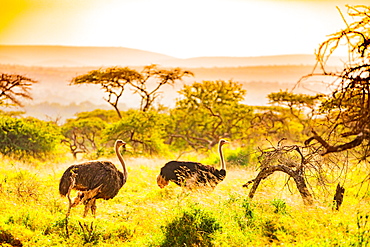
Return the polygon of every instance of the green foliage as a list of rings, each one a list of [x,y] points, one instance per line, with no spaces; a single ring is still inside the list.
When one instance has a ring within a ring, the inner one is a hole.
[[[164,138],[166,135],[165,129],[168,122],[168,116],[165,114],[161,114],[154,111],[143,112],[138,110],[129,110],[124,112],[121,120],[113,124],[106,130],[105,134],[109,140],[114,140],[119,138],[129,143],[133,147],[135,152],[141,152],[145,154],[150,154],[165,153],[167,149],[164,143]]]
[[[92,221],[90,224],[78,222],[81,229],[81,233],[83,237],[84,241],[84,244],[90,243],[95,244],[97,244],[99,239],[102,234],[102,232],[98,231],[96,225],[95,227]]]
[[[273,199],[271,202],[271,204],[274,208],[274,213],[285,214],[287,213],[287,206],[284,200],[278,199]]]
[[[140,79],[142,75],[135,70],[131,69],[127,67],[123,68],[117,67],[112,67],[104,69],[93,70],[84,75],[77,76],[72,80],[71,84],[83,84],[87,83],[94,84],[99,84],[107,88],[119,88],[130,81]]]
[[[256,159],[255,154],[255,150],[251,150],[253,149],[249,145],[242,148],[238,148],[233,150],[225,150],[225,160],[228,166],[243,166],[248,167],[252,165],[255,161]]]
[[[356,219],[357,221],[357,240],[356,238],[352,246],[368,246],[370,243],[370,223],[369,214],[366,214],[364,215],[358,212],[357,215]]]
[[[98,118],[107,123],[112,123],[120,120],[119,119],[116,114],[113,110],[105,110],[97,109],[92,111],[86,112],[81,112],[76,114],[76,119],[79,120],[85,119],[89,120],[90,119],[94,119]]]
[[[227,82],[222,80],[212,81],[195,82],[191,85],[184,85],[184,88],[178,92],[185,98],[177,101],[177,106],[180,108],[196,108],[203,105],[213,108],[217,106],[232,106],[236,103],[238,103],[243,100],[246,92],[243,88],[242,90],[242,85],[236,82],[230,81]]]
[[[220,138],[229,138],[236,139],[244,137],[247,129],[250,125],[250,120],[252,117],[252,108],[240,103],[246,93],[241,84],[231,81],[227,82],[223,81],[204,81],[201,83],[196,82],[191,85],[185,85],[183,89],[179,92],[183,97],[183,99],[179,99],[176,104],[176,108],[170,112],[171,120],[167,130],[171,136],[170,143],[177,147],[185,148],[190,146],[195,149],[205,148],[209,148],[217,144]]]
[[[254,217],[254,209],[252,205],[250,200],[246,199],[245,198],[242,202],[242,207],[244,208],[245,212],[245,216],[248,220],[252,220]]]
[[[52,152],[61,139],[58,127],[54,124],[50,122],[46,122],[32,118],[14,118],[6,116],[0,116],[0,152],[5,155],[11,155],[20,157],[26,155],[30,155],[35,157],[39,157],[45,154]]]
[[[94,116],[92,117],[86,117],[74,119],[68,119],[66,123],[61,127],[62,132],[64,136],[63,142],[69,145],[71,151],[74,155],[78,152],[89,153],[93,152],[98,153],[101,147],[101,143],[103,138],[102,133],[108,124],[100,118]]]
[[[209,153],[190,157],[208,164],[219,164],[219,157],[214,148],[220,138],[226,138],[235,144],[235,149],[225,149],[225,158],[228,166],[227,177],[213,190],[203,189],[188,191],[171,184],[160,191],[154,180],[166,160],[153,157],[130,157],[128,161],[129,180],[113,200],[97,200],[97,218],[80,219],[83,206],[73,208],[70,218],[66,220],[65,215],[68,205],[66,198],[61,198],[57,189],[60,176],[66,168],[66,164],[57,164],[55,159],[35,171],[20,166],[18,161],[5,157],[0,164],[0,245],[55,246],[224,246],[256,246],[283,245],[306,246],[366,246],[370,244],[369,213],[369,200],[367,163],[352,164],[352,160],[345,156],[336,155],[335,166],[320,166],[332,162],[333,157],[320,157],[306,170],[308,183],[315,194],[315,206],[303,206],[297,190],[288,191],[286,177],[275,174],[269,178],[259,190],[258,200],[252,202],[247,196],[248,190],[241,185],[255,176],[255,172],[244,168],[257,165],[254,150],[262,145],[266,138],[274,142],[283,138],[296,142],[303,141],[313,123],[328,136],[338,143],[352,140],[348,136],[355,134],[362,138],[369,138],[369,111],[368,18],[369,8],[365,6],[349,7],[351,14],[364,20],[348,25],[345,30],[336,34],[320,48],[319,53],[327,50],[331,53],[342,37],[351,42],[351,50],[359,62],[337,74],[330,74],[340,78],[340,86],[321,106],[320,111],[326,118],[314,118],[306,113],[315,111],[322,95],[311,96],[280,91],[268,96],[273,106],[263,107],[250,107],[241,103],[246,93],[241,84],[231,81],[205,81],[184,86],[174,109],[168,114],[157,112],[151,105],[158,95],[159,86],[172,83],[191,73],[180,69],[160,70],[155,65],[145,67],[142,73],[126,68],[112,68],[94,71],[74,79],[73,84],[89,83],[101,85],[108,95],[108,101],[118,110],[117,103],[127,85],[143,98],[139,110],[128,110],[118,117],[111,111],[96,110],[77,114],[76,119],[70,119],[60,128],[54,124],[30,118],[19,118],[19,114],[0,114],[0,152],[4,155],[21,157],[23,162],[30,155],[35,156],[50,153],[61,153],[56,148],[62,133],[72,146],[89,151],[95,150],[96,156],[103,155],[105,148],[111,148],[112,141],[118,138],[125,140],[138,153],[164,155],[170,147],[182,151],[190,149],[207,149]],[[327,198],[332,198],[332,189],[321,186],[333,180],[337,183],[338,174],[345,174],[346,195],[341,210],[333,212]],[[269,163],[289,161],[302,162],[301,155],[296,153],[274,159]],[[146,82],[150,77],[157,83],[153,90],[149,90]],[[362,160],[367,159],[368,142],[362,146],[365,153],[358,157]],[[310,152],[311,145],[303,150]],[[368,213],[359,213],[361,208]]]
[[[108,125],[113,123],[119,121],[120,118],[116,115],[114,111],[110,110],[98,110],[100,109],[89,112],[83,112],[76,114],[76,118],[72,119],[67,119],[65,124],[61,126],[61,130],[64,136],[63,143],[67,145],[76,159],[77,153],[85,153],[85,155],[91,159],[96,159],[106,154],[105,151],[108,146],[105,142],[104,130],[106,129]]]
[[[106,122],[104,122],[101,118],[95,117],[89,117],[91,118],[87,118],[79,119],[81,118],[73,119],[68,119],[66,123],[62,126],[62,132],[65,137],[72,139],[74,135],[75,136],[77,136],[80,140],[85,139],[90,141],[89,146],[92,147],[96,148],[96,140],[97,138],[101,139],[101,135],[100,134],[102,130],[106,127]]]
[[[221,230],[221,226],[214,217],[210,214],[201,209],[196,207],[193,207],[188,210],[183,211],[181,215],[177,218],[170,222],[162,228],[165,234],[165,239],[160,246],[164,247],[181,246],[214,246],[212,243],[212,239],[211,235],[217,231]]]
[[[279,241],[277,234],[278,231],[282,229],[279,228],[284,226],[280,226],[274,219],[270,219],[265,221],[264,221],[262,225],[262,235],[268,238],[269,240],[269,242]]]
[[[26,170],[20,170],[20,171],[14,174],[14,176],[10,176],[6,178],[6,182],[9,184],[5,187],[7,189],[7,193],[11,193],[15,195],[21,202],[27,202],[30,200],[39,200],[40,192],[39,193],[40,186],[40,182],[35,174],[33,174]]]
[[[284,105],[289,107],[290,108],[294,107],[297,110],[302,110],[302,108],[308,108],[312,110],[313,109],[318,106],[319,102],[320,104],[320,99],[324,97],[324,95],[318,94],[317,95],[297,94],[291,93],[287,91],[282,91],[275,93],[271,93],[267,96],[270,101],[270,103],[274,104],[275,103],[279,105]]]
[[[260,143],[267,139],[270,141],[278,141],[284,138],[296,142],[302,142],[307,139],[307,135],[309,134],[310,128],[309,128],[311,120],[307,118],[305,114],[300,114],[296,115],[296,111],[294,109],[293,113],[289,108],[281,106],[269,106],[267,107],[264,106],[260,107],[254,107],[254,111],[255,113],[251,123],[251,127],[248,131],[250,139],[254,141],[254,143]]]

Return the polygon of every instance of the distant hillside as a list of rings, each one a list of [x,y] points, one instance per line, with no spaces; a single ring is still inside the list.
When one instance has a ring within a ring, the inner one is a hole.
[[[199,57],[186,59],[176,60],[177,66],[182,67],[233,67],[256,66],[279,65],[315,65],[315,55],[302,55],[283,55],[269,56],[247,57]],[[169,61],[164,61],[163,64],[166,65],[170,65],[176,61],[171,60]]]
[[[153,64],[158,64],[163,66],[196,68],[200,67],[204,68],[221,67],[256,66],[281,65],[315,65],[315,55],[284,55],[272,56],[250,57],[201,57],[185,59],[181,59],[157,53],[134,49],[119,47],[83,47],[61,46],[16,46],[0,45],[0,64],[32,66],[59,67],[71,67],[94,66],[102,67],[105,66],[141,66]],[[336,65],[341,64],[340,59],[336,57],[331,60],[331,65]]]
[[[134,49],[119,47],[80,47],[58,46],[12,46],[0,45],[0,64],[12,64],[30,66],[46,66],[61,67],[66,66],[70,67],[81,66],[127,66],[146,65],[154,63],[160,63],[165,60],[169,60],[173,59],[172,57],[156,53]]]

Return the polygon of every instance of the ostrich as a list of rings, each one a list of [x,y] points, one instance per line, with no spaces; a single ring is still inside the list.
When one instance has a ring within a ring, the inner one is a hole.
[[[171,181],[180,186],[188,187],[197,186],[210,186],[213,188],[220,182],[224,179],[226,175],[225,162],[223,156],[222,150],[222,146],[228,142],[222,138],[219,142],[218,148],[220,157],[221,167],[220,171],[211,166],[202,164],[197,162],[177,161],[171,161],[165,164],[161,169],[160,173],[157,178],[157,183],[160,188],[163,188],[168,185],[170,181]]]
[[[59,191],[62,196],[66,196],[67,195],[70,201],[69,194],[71,189],[79,191],[78,194],[73,203],[70,202],[70,208],[76,206],[81,202],[85,204],[84,218],[87,214],[90,208],[92,213],[95,217],[96,207],[95,200],[101,198],[106,200],[114,198],[117,194],[122,186],[126,183],[127,177],[127,172],[125,163],[119,151],[120,146],[125,147],[126,143],[121,140],[116,140],[114,147],[117,156],[122,166],[123,172],[119,171],[114,164],[109,161],[91,161],[70,166],[61,177],[59,185]]]

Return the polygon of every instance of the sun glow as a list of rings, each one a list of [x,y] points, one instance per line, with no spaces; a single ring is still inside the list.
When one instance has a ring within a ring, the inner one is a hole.
[[[335,4],[315,2],[274,0],[190,0],[186,1],[160,0],[156,1],[144,0],[135,1],[131,0],[74,0],[55,1],[45,0],[22,0],[18,1],[6,0],[2,4],[7,11],[0,18],[0,44],[40,44],[80,46],[113,46],[134,48],[161,53],[182,58],[201,56],[250,56],[307,53],[312,54],[320,42],[326,39],[326,35],[338,31],[344,24],[340,17]]]

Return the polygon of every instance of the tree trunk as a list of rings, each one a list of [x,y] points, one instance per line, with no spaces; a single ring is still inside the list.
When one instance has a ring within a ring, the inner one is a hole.
[[[313,201],[312,196],[308,189],[303,176],[303,171],[300,169],[294,170],[287,166],[283,165],[273,165],[275,166],[270,166],[262,169],[259,173],[256,178],[246,183],[243,187],[247,187],[250,183],[254,183],[249,193],[249,198],[253,198],[256,191],[260,183],[263,179],[265,179],[276,171],[280,171],[286,173],[293,178],[302,197],[303,201],[305,205],[312,205]]]

